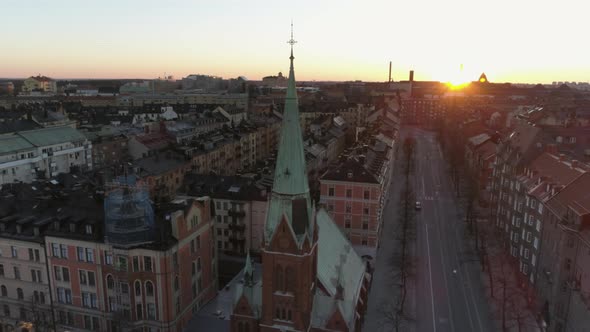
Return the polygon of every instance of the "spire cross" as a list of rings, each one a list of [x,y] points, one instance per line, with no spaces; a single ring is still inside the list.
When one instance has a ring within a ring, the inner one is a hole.
[[[293,58],[293,45],[298,42],[293,38],[293,22],[291,22],[291,39],[286,42],[291,45],[291,58]]]

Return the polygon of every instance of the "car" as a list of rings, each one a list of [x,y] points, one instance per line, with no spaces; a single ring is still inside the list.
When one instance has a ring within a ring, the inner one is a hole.
[[[420,201],[416,201],[415,205],[415,209],[417,210],[421,210],[421,203]]]

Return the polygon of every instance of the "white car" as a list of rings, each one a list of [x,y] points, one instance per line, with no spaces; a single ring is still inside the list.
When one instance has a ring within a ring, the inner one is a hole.
[[[422,206],[421,208],[421,203],[420,201],[416,201],[415,205],[415,209],[417,210],[421,210]]]

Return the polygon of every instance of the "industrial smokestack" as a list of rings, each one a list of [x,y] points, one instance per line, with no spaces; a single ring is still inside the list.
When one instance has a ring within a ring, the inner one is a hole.
[[[409,75],[409,81],[412,82],[414,81],[414,71],[412,70],[410,70]]]
[[[391,82],[392,80],[391,75],[392,67],[392,63],[390,60],[389,67],[389,74],[388,78],[389,76],[388,82]]]

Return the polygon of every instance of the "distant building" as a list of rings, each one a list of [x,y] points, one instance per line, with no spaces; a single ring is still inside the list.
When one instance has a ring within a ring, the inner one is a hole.
[[[262,78],[262,84],[266,86],[273,87],[286,87],[288,82],[287,78],[283,76],[282,72],[279,72],[278,75],[274,76],[267,76]]]
[[[9,183],[20,181],[29,183],[38,178],[49,178],[60,173],[68,173],[75,168],[86,170],[92,168],[92,145],[82,133],[70,127],[53,127],[0,135],[0,184]]]
[[[0,82],[0,95],[13,95],[14,93],[14,84],[11,82]]]
[[[24,80],[22,88],[22,93],[28,93],[37,92],[51,94],[57,94],[57,88],[56,81],[48,77],[38,75],[40,76],[32,76]]]

